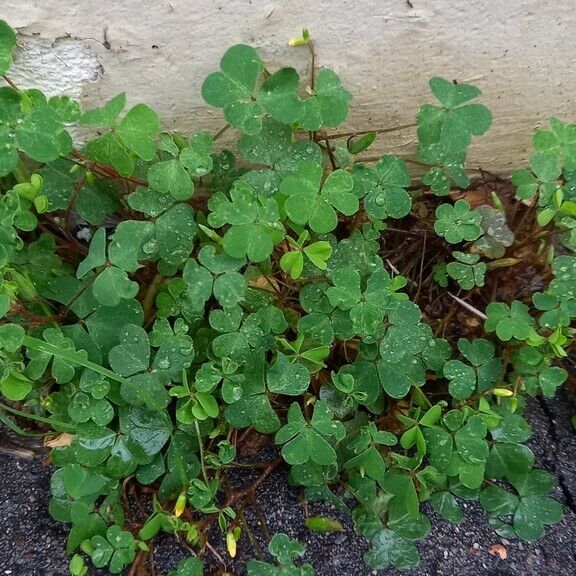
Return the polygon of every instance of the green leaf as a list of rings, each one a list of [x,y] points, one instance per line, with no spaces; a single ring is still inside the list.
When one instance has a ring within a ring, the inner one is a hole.
[[[572,170],[576,169],[576,125],[572,124],[565,124],[556,118],[549,118],[551,130],[540,130],[536,131],[533,137],[533,145],[536,150],[541,153],[552,157],[567,170]]]
[[[51,162],[57,158],[62,154],[70,151],[67,149],[63,150],[61,144],[60,135],[63,130],[63,124],[55,112],[47,106],[33,108],[31,112],[26,114],[22,122],[17,125],[15,132],[19,147],[22,151],[33,159],[39,162]]]
[[[314,411],[311,422],[307,423],[302,414],[300,407],[296,402],[292,404],[288,412],[288,423],[277,432],[275,439],[277,444],[283,444],[282,455],[288,464],[303,464],[310,460],[322,465],[328,465],[336,460],[336,453],[331,445],[326,440],[325,436],[335,436],[339,441],[346,435],[343,425],[339,422],[334,422],[332,413],[324,402],[318,401],[314,406]]]
[[[361,153],[367,149],[373,143],[376,138],[377,134],[376,132],[369,132],[365,134],[354,139],[350,139],[347,143],[347,148],[350,154],[356,155]]]
[[[434,77],[429,81],[429,85],[433,94],[446,108],[450,109],[458,106],[481,95],[481,91],[477,87],[466,84],[454,83],[438,77]]]
[[[463,519],[463,514],[462,510],[458,504],[456,499],[449,491],[440,491],[442,492],[437,492],[431,495],[430,499],[430,503],[436,511],[445,519],[454,523],[460,523]]]
[[[194,184],[189,174],[181,162],[177,159],[171,159],[153,164],[148,171],[148,179],[150,187],[160,193],[172,196],[176,200],[187,200],[194,194]]]
[[[120,93],[100,108],[88,111],[83,114],[79,121],[80,124],[89,125],[97,125],[112,128],[115,124],[118,117],[126,105],[126,93]]]
[[[13,50],[16,45],[16,35],[13,30],[4,20],[0,20],[0,75],[4,75],[8,71],[12,64],[12,54]]]
[[[147,333],[143,328],[130,324],[125,326],[122,332],[120,340],[120,344],[111,349],[109,356],[110,367],[119,374],[126,377],[147,370],[149,366],[150,356],[150,347]]]
[[[486,463],[486,477],[497,479],[525,473],[533,466],[535,457],[532,451],[526,446],[522,444],[509,442],[495,442],[491,447],[489,456]]]
[[[124,144],[121,139],[111,132],[104,135],[99,138],[89,141],[84,150],[85,155],[91,159],[99,163],[112,166],[121,176],[129,176],[133,173],[135,164],[129,150]]]
[[[155,410],[141,407],[120,408],[120,428],[123,433],[127,435],[133,447],[147,456],[152,456],[158,453],[164,446],[170,437],[172,426],[167,413],[161,413]]]
[[[4,375],[0,380],[0,391],[7,399],[18,402],[24,400],[33,389],[32,382],[22,374],[15,372]]]
[[[290,563],[299,556],[304,556],[305,548],[301,543],[294,539],[290,538],[286,535],[281,533],[276,533],[271,539],[268,548],[271,554],[277,559],[279,563],[284,564]]]
[[[328,241],[318,241],[304,247],[303,252],[310,260],[314,265],[322,270],[327,270],[327,262],[332,254],[332,248]]]
[[[314,516],[309,516],[306,520],[306,527],[310,530],[314,532],[326,533],[333,532],[343,532],[344,528],[340,522],[336,520],[331,518]]]
[[[483,489],[479,499],[482,506],[487,512],[496,516],[506,516],[514,514],[521,500],[515,495],[501,487],[496,485],[491,485]]]
[[[495,350],[492,343],[483,339],[476,339],[472,341],[461,338],[458,342],[458,348],[465,358],[470,361],[472,367],[468,366],[459,360],[449,360],[444,366],[443,370],[444,376],[451,380],[449,387],[450,394],[455,398],[460,400],[470,397],[475,391],[483,392],[493,387],[501,376],[501,360],[493,358]]]
[[[301,129],[312,131],[317,131],[323,126],[336,127],[342,123],[346,118],[348,113],[348,106],[352,97],[350,93],[341,86],[341,81],[338,75],[331,70],[325,69],[319,71],[316,78],[316,82],[314,94],[305,101],[305,112],[300,121]]]
[[[369,567],[378,570],[382,570],[390,565],[394,565],[397,569],[406,570],[412,568],[418,565],[420,558],[419,552],[414,544],[391,530],[385,528],[377,532],[371,541],[371,547],[364,555],[364,560]]]
[[[153,139],[159,130],[160,124],[157,114],[150,108],[143,104],[138,104],[129,110],[118,125],[116,131],[125,145],[142,159],[146,161],[150,161],[154,158],[156,150],[156,146]]]
[[[455,205],[445,204],[440,205],[436,210],[436,216],[437,220],[434,224],[434,228],[437,234],[444,237],[450,244],[458,243],[464,240],[469,241],[477,239],[481,235],[482,231],[480,224],[483,215],[473,210],[470,210],[470,205],[464,200],[456,200]]]
[[[2,324],[0,327],[0,348],[7,351],[9,353],[15,353],[22,345],[25,334],[25,330],[22,326],[15,324]]]
[[[185,168],[189,171],[191,175],[198,178],[207,174],[213,169],[213,160],[211,155],[213,150],[213,138],[210,134],[200,132],[192,135],[189,140],[190,145],[182,150],[180,154],[180,161]]]
[[[469,254],[457,251],[455,251],[451,254],[459,261],[447,263],[446,269],[447,275],[457,281],[461,288],[466,290],[470,290],[475,286],[481,287],[484,286],[484,276],[488,266],[483,262],[478,262],[479,258],[479,254]]]
[[[479,104],[464,104],[482,94],[479,90],[471,85],[463,84],[455,84],[440,78],[432,78],[429,83],[432,91],[444,106],[442,107],[427,105],[422,106],[418,114],[418,136],[421,147],[429,147],[437,143],[446,151],[460,151],[466,149],[470,142],[473,135],[481,135],[487,131],[491,124],[492,119],[490,111],[484,106]]]
[[[517,536],[522,539],[530,542],[543,537],[545,525],[551,525],[561,520],[563,512],[561,504],[557,501],[547,496],[539,495],[535,495],[522,498],[514,516],[514,528]]]
[[[198,231],[194,210],[188,204],[178,203],[170,208],[155,221],[155,244],[144,243],[142,249],[145,254],[155,250],[158,256],[165,262],[172,265],[179,266],[184,263],[192,251]]]
[[[354,180],[354,193],[359,197],[364,197],[364,203],[365,209],[370,218],[382,220],[390,217],[398,219],[408,215],[411,209],[411,199],[406,189],[412,183],[404,161],[395,156],[385,155],[371,168],[361,165],[355,166],[352,172]]]
[[[457,399],[465,399],[472,395],[476,389],[476,374],[475,370],[458,360],[451,360],[446,363],[443,370],[444,376],[450,380],[449,389],[451,395]]]
[[[290,127],[275,120],[270,118],[264,119],[261,131],[255,135],[243,134],[238,141],[238,150],[241,156],[247,161],[256,164],[264,164],[271,167],[284,160],[289,157],[292,146],[292,132]],[[312,152],[309,156],[315,151],[313,146],[310,148]]]
[[[449,432],[438,426],[432,426],[421,431],[425,439],[427,448],[427,453],[430,464],[440,471],[444,470],[450,462],[454,446],[453,440]]]
[[[276,361],[272,367],[268,371],[266,376],[268,389],[271,392],[281,394],[296,396],[303,394],[308,388],[310,380],[310,376],[308,370],[301,364],[295,362],[291,364],[285,355],[279,353]]]
[[[107,267],[104,271],[100,273],[94,282],[92,289],[97,302],[105,306],[113,307],[118,305],[123,300],[133,299],[137,294],[139,290],[139,285],[129,279],[125,271],[115,267]]]
[[[144,245],[151,239],[154,228],[152,223],[145,221],[128,220],[119,223],[111,239],[108,249],[109,261],[120,269],[131,273],[135,272],[142,267],[139,260],[144,259],[147,255],[143,250]]]
[[[182,559],[179,563],[176,571],[171,571],[168,576],[203,576],[203,565],[201,561],[197,558],[193,557]]]
[[[229,308],[243,301],[245,297],[246,287],[247,286],[245,277],[241,274],[236,272],[228,272],[215,279],[213,287],[214,295],[220,305],[224,308]]]
[[[250,261],[261,262],[271,255],[274,244],[280,241],[283,236],[283,230],[279,220],[279,213],[277,203],[272,199],[263,199],[255,196],[249,185],[241,181],[237,181],[232,189],[229,200],[223,193],[217,193],[210,198],[208,206],[211,211],[207,219],[210,225],[217,228],[221,227],[227,223],[232,225],[224,235],[223,246],[226,253],[233,258],[241,259],[247,257]]]
[[[294,222],[301,225],[309,224],[310,228],[319,234],[323,234],[332,231],[336,226],[338,222],[336,211],[337,210],[349,216],[358,211],[359,206],[357,197],[351,193],[354,184],[350,174],[342,170],[332,172],[321,187],[322,173],[322,167],[315,163],[306,161],[301,164],[296,175],[290,175],[283,179],[280,186],[280,192],[288,197],[285,203],[284,207],[289,218]]]
[[[499,339],[503,341],[508,341],[514,338],[518,340],[526,340],[532,332],[534,324],[534,319],[530,316],[528,305],[518,301],[513,301],[510,306],[506,304],[498,302],[492,302],[487,306],[486,311],[487,319],[484,325],[485,329],[489,332],[495,332]]]
[[[207,103],[216,107],[223,108],[225,118],[233,127],[240,128],[247,134],[258,134],[262,127],[261,113],[258,105],[254,101],[256,83],[263,69],[263,64],[256,51],[250,46],[239,44],[228,49],[220,61],[220,67],[221,71],[210,74],[205,80],[202,87],[202,96]]]
[[[569,376],[565,369],[553,366],[554,367],[549,367],[539,374],[538,379],[543,395],[549,398],[554,398],[557,388],[563,384]]]
[[[282,68],[265,80],[258,92],[257,99],[258,103],[275,119],[286,124],[290,124],[296,121],[302,116],[305,107],[303,103],[296,94],[299,86],[299,76],[294,68]]]
[[[302,251],[291,251],[283,254],[280,261],[280,265],[282,269],[287,273],[289,273],[292,279],[298,279],[302,274],[304,263],[304,257]]]

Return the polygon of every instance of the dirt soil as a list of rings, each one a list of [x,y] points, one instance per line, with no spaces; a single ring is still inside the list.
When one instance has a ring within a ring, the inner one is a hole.
[[[408,574],[425,576],[576,576],[576,433],[569,422],[574,409],[562,391],[554,400],[533,400],[526,414],[536,433],[529,444],[536,455],[538,465],[550,471],[557,477],[559,486],[553,495],[565,505],[565,514],[562,522],[548,529],[544,538],[534,544],[499,537],[487,526],[487,515],[477,503],[464,503],[465,519],[460,525],[454,526],[431,514],[435,527],[427,538],[417,543],[422,559],[420,566]],[[48,513],[49,481],[52,470],[39,459],[31,461],[0,454],[0,529],[0,576],[67,576],[68,560],[64,553],[67,528],[52,520]],[[346,529],[341,533],[321,534],[311,533],[304,527],[305,511],[297,491],[287,486],[285,469],[278,469],[259,487],[258,500],[271,532],[282,531],[307,544],[306,560],[314,566],[317,576],[365,576],[374,575],[397,576],[402,573],[392,568],[376,572],[369,570],[361,560],[367,546],[366,542],[356,534],[346,516],[328,505],[308,504],[308,514],[328,516],[339,519]],[[165,576],[188,552],[171,537],[160,538],[154,552],[154,567],[144,568],[144,573]],[[255,555],[244,537],[236,561],[226,567],[228,574],[244,576],[246,560]],[[261,532],[255,518],[248,514],[247,519],[258,539]],[[212,554],[206,563],[225,573]],[[92,570],[90,576],[106,574],[102,571]],[[225,559],[225,554],[221,547],[217,547]]]

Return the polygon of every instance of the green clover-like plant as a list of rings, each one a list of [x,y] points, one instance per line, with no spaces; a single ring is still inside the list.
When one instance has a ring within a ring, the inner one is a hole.
[[[486,272],[486,263],[479,262],[480,258],[479,254],[466,253],[455,250],[452,254],[456,261],[446,264],[446,273],[457,282],[460,287],[466,290],[470,290],[475,286],[482,287],[484,284],[484,276]]]
[[[323,126],[332,127],[336,127],[343,122],[348,113],[348,106],[352,96],[349,92],[342,87],[340,79],[336,73],[328,69],[323,69],[317,74],[314,90],[311,96],[305,100],[305,110],[303,115],[299,120],[300,126],[305,130],[314,131],[318,130]]]
[[[305,548],[299,541],[289,538],[286,534],[278,533],[271,538],[268,548],[269,552],[274,558],[276,563],[272,564],[257,560],[249,560],[247,567],[249,576],[314,576],[315,572],[310,564],[306,563],[299,566],[295,565],[294,561],[305,553]]]
[[[108,102],[101,108],[91,110],[84,113],[79,120],[80,124],[109,128],[109,132],[88,143],[85,149],[86,154],[95,161],[111,165],[122,175],[129,176],[133,173],[135,165],[134,155],[144,160],[152,160],[156,151],[156,146],[154,139],[159,129],[159,118],[153,110],[144,104],[138,104],[129,110],[120,121],[118,117],[126,105],[126,93],[121,93]]]
[[[558,182],[561,172],[561,168],[557,159],[549,154],[539,153],[534,155],[530,159],[530,171],[522,169],[514,172],[511,177],[511,181],[516,187],[518,197],[524,199],[531,199],[537,192],[539,195],[539,202],[545,202],[559,186]]]
[[[342,423],[333,420],[333,414],[324,402],[318,401],[314,406],[314,411],[310,421],[306,420],[298,403],[293,403],[288,412],[288,423],[276,433],[275,440],[277,444],[283,444],[282,455],[289,464],[302,464],[311,460],[319,464],[328,465],[336,461],[336,453],[326,438],[333,437],[337,440],[341,440],[346,435]]]
[[[454,244],[462,242],[463,240],[470,241],[475,240],[480,237],[482,231],[480,225],[482,215],[474,210],[470,210],[470,205],[465,200],[459,199],[453,205],[447,204],[440,205],[436,210],[436,220],[434,224],[434,228],[437,234],[444,237],[449,243]]]
[[[0,141],[2,148],[0,155],[0,176],[6,176],[16,169],[19,162],[19,150],[38,162],[50,162],[56,160],[59,156],[69,153],[72,148],[72,140],[65,128],[65,124],[57,110],[57,101],[48,100],[41,92],[34,90],[29,90],[18,92],[10,87],[1,87],[0,92]],[[4,47],[3,56],[0,56],[0,66],[9,64],[11,60],[11,44],[13,35],[4,28],[0,33]]]
[[[427,105],[421,107],[417,117],[419,146],[418,151],[419,160],[434,167],[423,178],[423,182],[431,187],[432,191],[438,195],[448,195],[451,179],[459,186],[466,187],[470,184],[465,170],[466,150],[472,137],[484,134],[491,125],[492,119],[490,111],[483,105],[469,102],[482,94],[478,88],[467,84],[453,83],[441,78],[435,77],[430,80],[429,84],[433,93],[443,106]]]
[[[92,537],[89,548],[92,561],[95,567],[102,568],[109,565],[109,569],[112,574],[119,574],[125,567],[134,561],[139,542],[133,537],[132,533],[124,530],[118,525],[109,526],[105,537],[98,535]]]
[[[576,124],[566,124],[553,117],[549,119],[551,130],[540,130],[536,131],[533,137],[533,147],[540,153],[552,157],[558,165],[569,171],[576,169]]]
[[[349,446],[352,456],[344,465],[344,469],[359,469],[371,478],[375,480],[383,487],[385,479],[386,464],[378,446],[394,446],[397,442],[395,435],[389,432],[378,430],[373,422],[360,429],[359,434]]]
[[[466,104],[470,101],[481,95],[481,91],[476,87],[466,84],[456,84],[441,78],[435,77],[430,80],[429,85],[434,95],[443,106],[424,105],[420,110],[418,116],[418,138],[422,147],[428,147],[437,144],[450,151],[459,151],[465,149],[470,143],[471,137],[481,135],[487,131],[491,124],[491,115],[489,110],[481,104]]]
[[[550,292],[536,292],[532,298],[534,304],[537,309],[543,312],[539,319],[539,323],[543,328],[555,329],[561,326],[566,327],[571,324],[572,319],[576,317],[576,300],[572,299],[563,299]]]
[[[16,35],[10,26],[4,21],[0,21],[0,74],[4,75],[12,65],[12,54],[17,42]]]
[[[208,217],[208,223],[215,228],[219,228],[227,224],[231,225],[223,237],[223,248],[229,256],[239,259],[246,258],[255,262],[261,262],[272,254],[273,246],[282,240],[284,233],[277,204],[273,199],[264,199],[256,196],[250,186],[242,181],[238,181],[232,190],[229,199],[224,193],[218,192],[210,199],[209,204],[210,213]]]
[[[503,341],[508,341],[513,338],[517,340],[525,340],[529,338],[534,329],[535,322],[530,315],[528,306],[518,301],[513,301],[510,306],[499,302],[493,302],[488,305],[486,309],[487,318],[484,325],[487,332],[495,332],[499,339]]]
[[[160,145],[170,158],[153,164],[148,173],[148,180],[151,188],[160,193],[169,195],[178,200],[186,200],[192,196],[194,191],[194,183],[193,178],[199,178],[209,173],[214,165],[211,155],[213,146],[212,136],[206,133],[196,133],[191,136],[187,146],[180,149],[169,134],[163,134],[164,138],[160,141]]]
[[[389,155],[383,157],[371,168],[362,165],[357,165],[352,172],[354,179],[354,192],[364,199],[364,203],[367,214],[372,218],[382,220],[389,217],[399,219],[410,213],[412,202],[406,188],[410,185],[411,180],[404,161],[395,156]]]
[[[332,278],[334,285],[326,290],[326,294],[331,305],[344,310],[348,310],[353,326],[353,330],[360,335],[369,335],[376,331],[386,312],[392,308],[397,301],[406,299],[404,295],[395,292],[405,286],[406,280],[401,275],[391,278],[387,271],[383,270],[375,271],[367,281],[365,289],[361,290],[361,280],[357,271],[352,267],[344,267],[337,271]]]
[[[379,378],[384,391],[389,395],[395,398],[401,398],[407,395],[412,386],[421,386],[425,382],[427,369],[439,370],[450,355],[450,347],[446,341],[434,338],[429,326],[421,322],[421,311],[416,305],[410,302],[398,302],[388,316],[389,325],[379,345],[379,351],[381,359],[376,362]]]
[[[284,253],[280,261],[280,267],[294,279],[298,279],[302,274],[304,267],[304,257],[306,256],[309,261],[321,270],[326,270],[328,261],[332,253],[332,248],[328,241],[318,241],[305,245],[309,235],[308,231],[304,231],[295,242],[290,236],[286,237],[293,250]]]
[[[281,460],[250,453],[272,436],[289,468],[288,479],[309,502],[324,501],[351,515],[355,528],[366,540],[365,563],[373,570],[414,568],[420,557],[415,543],[431,530],[427,504],[452,523],[463,519],[461,500],[480,500],[490,514],[489,523],[499,534],[533,540],[560,517],[560,505],[549,497],[550,477],[534,468],[536,456],[527,443],[533,430],[523,415],[526,395],[552,397],[569,376],[562,364],[573,344],[576,307],[576,126],[552,119],[550,130],[537,131],[528,169],[515,172],[516,197],[500,182],[475,188],[467,202],[467,146],[490,126],[491,115],[477,100],[479,88],[435,78],[429,84],[440,104],[422,106],[417,118],[418,160],[428,171],[413,174],[393,150],[373,159],[363,154],[386,127],[343,133],[330,130],[345,121],[351,97],[333,70],[316,70],[308,31],[289,42],[313,61],[304,83],[294,68],[268,67],[255,49],[244,45],[230,47],[201,90],[208,104],[222,109],[227,123],[216,133],[159,132],[158,115],[142,103],[126,110],[124,93],[89,111],[67,95],[48,97],[38,89],[18,88],[9,73],[17,34],[0,20],[0,184],[0,397],[0,423],[17,433],[34,433],[34,422],[51,435],[51,515],[70,526],[66,547],[73,576],[85,576],[88,562],[116,573],[128,571],[138,549],[164,532],[183,540],[194,554],[181,562],[171,576],[200,576],[205,534],[224,535],[229,556],[235,558],[241,531],[241,511]],[[299,559],[305,548],[281,533],[270,540],[271,561],[235,559],[229,570],[257,576],[311,576],[314,570]],[[151,511],[137,533],[124,520],[127,481]],[[340,531],[343,524],[326,516],[309,516],[304,525],[313,532]],[[237,490],[232,474],[255,465],[253,484]],[[453,279],[462,290],[474,290],[473,303],[442,291]],[[83,133],[84,145],[76,150],[70,134]],[[460,241],[471,243],[450,255]]]
[[[203,576],[204,572],[202,563],[199,559],[194,557],[189,557],[191,558],[186,558],[180,561],[175,572],[174,570],[169,573],[169,576]]]
[[[283,68],[270,76],[258,87],[258,83],[264,68],[263,62],[254,48],[244,45],[237,45],[230,48],[221,59],[220,66],[221,70],[208,76],[204,82],[202,89],[202,94],[207,103],[223,109],[225,118],[231,125],[241,129],[247,134],[258,134],[262,128],[262,114],[267,113],[277,120],[286,123],[297,121],[304,114],[305,106],[296,93],[299,83],[299,76],[294,68]]]
[[[300,225],[308,224],[313,231],[319,234],[324,234],[330,232],[336,228],[338,221],[336,210],[348,216],[358,212],[358,199],[351,191],[354,185],[350,174],[342,170],[338,170],[331,173],[322,184],[322,167],[315,163],[306,161],[299,166],[297,174],[288,176],[282,180],[279,192],[287,197],[284,208],[291,221]]]
[[[508,479],[516,491],[516,495],[497,485],[487,486],[480,494],[480,502],[486,511],[490,513],[493,518],[513,516],[512,528],[517,537],[527,541],[534,541],[543,535],[545,526],[557,522],[562,514],[562,508],[559,502],[547,495],[553,487],[553,478],[548,472],[541,470],[532,470],[523,474],[511,475]]]
[[[499,358],[494,358],[495,348],[492,343],[484,339],[478,339],[471,341],[467,339],[459,339],[458,344],[458,349],[466,359],[470,362],[470,366],[458,360],[450,360],[444,365],[443,372],[444,376],[450,380],[449,389],[451,395],[455,398],[461,400],[467,398],[475,392],[485,392],[496,384],[502,372],[502,364]]]

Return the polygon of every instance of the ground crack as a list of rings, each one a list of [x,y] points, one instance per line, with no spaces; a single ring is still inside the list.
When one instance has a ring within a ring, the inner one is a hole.
[[[552,466],[554,473],[558,479],[559,485],[565,499],[566,506],[576,515],[576,499],[567,485],[566,485],[562,471],[558,469],[557,459],[556,461],[555,459]],[[548,421],[548,427],[551,438],[554,445],[553,448],[556,452],[559,446],[560,440],[555,427],[554,417],[546,401],[541,395],[537,397],[540,406]]]

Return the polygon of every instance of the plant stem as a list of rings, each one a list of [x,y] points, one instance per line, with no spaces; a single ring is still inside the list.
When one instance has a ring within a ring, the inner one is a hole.
[[[18,183],[30,182],[30,172],[24,164],[22,160],[20,159],[13,171],[13,174]]]
[[[207,487],[209,486],[209,482],[205,466],[204,453],[203,443],[202,440],[198,422],[196,419],[194,423],[199,446],[200,460],[203,477]]]
[[[54,427],[55,426],[64,429],[69,432],[74,432],[75,428],[69,423],[62,422],[58,420],[52,418],[48,418],[40,416],[19,410],[11,407],[0,402],[0,409],[5,410],[5,411],[24,418],[44,423]]]
[[[154,277],[147,290],[144,298],[142,304],[143,309],[144,313],[144,318],[147,319],[150,317],[159,285],[162,283],[164,277],[160,274],[157,273]]]
[[[345,132],[322,136],[319,140],[330,140],[339,138],[352,137],[363,135],[370,133],[375,133],[379,134],[390,133],[410,128],[416,127],[418,125],[415,123],[411,123],[409,124],[401,125],[394,127],[373,130],[369,130],[349,132]]]

